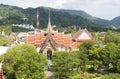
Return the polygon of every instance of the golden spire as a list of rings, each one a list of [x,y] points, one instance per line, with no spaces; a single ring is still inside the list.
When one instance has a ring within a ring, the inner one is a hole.
[[[49,17],[48,21],[47,32],[50,33],[52,32],[52,28],[50,18],[50,8],[49,11]]]

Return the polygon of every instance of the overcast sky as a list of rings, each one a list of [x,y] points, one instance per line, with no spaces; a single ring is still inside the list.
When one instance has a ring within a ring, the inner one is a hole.
[[[32,7],[34,8],[42,6],[50,7],[54,8],[63,9],[69,9],[78,10],[82,10],[93,16],[99,17],[105,19],[110,19],[108,20],[112,19],[117,16],[120,16],[120,0],[0,0],[0,3],[5,4],[17,6],[24,8]]]

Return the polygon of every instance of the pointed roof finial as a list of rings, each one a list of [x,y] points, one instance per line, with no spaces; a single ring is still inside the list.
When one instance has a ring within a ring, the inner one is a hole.
[[[50,7],[49,10],[49,23],[51,26],[50,14]]]
[[[49,16],[48,21],[47,32],[50,33],[52,32],[52,29],[50,17],[50,7],[49,10]]]
[[[39,11],[37,9],[36,21],[36,24],[38,30],[39,28]]]

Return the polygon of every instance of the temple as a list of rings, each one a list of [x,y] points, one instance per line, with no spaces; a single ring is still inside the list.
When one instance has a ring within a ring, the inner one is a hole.
[[[36,31],[32,34],[28,34],[27,39],[28,44],[32,44],[32,45],[36,46],[36,47],[38,51],[38,52],[42,53],[48,57],[51,58],[52,54],[56,51],[68,51],[68,52],[72,51],[77,50],[77,48],[80,44],[81,42],[88,41],[92,41],[93,39],[93,38],[89,32],[88,33],[87,29],[79,29],[79,31],[72,36],[71,34],[65,34],[62,32],[54,31],[52,28],[50,17],[50,12],[49,10],[49,15],[47,29],[46,31],[42,31],[38,32]]]

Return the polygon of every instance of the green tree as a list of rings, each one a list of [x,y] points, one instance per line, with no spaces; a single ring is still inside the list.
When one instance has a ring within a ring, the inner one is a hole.
[[[107,31],[105,38],[105,43],[109,43],[112,42],[116,44],[119,44],[120,42],[120,35],[117,33],[111,31]]]
[[[0,57],[4,58],[3,68],[5,75],[6,78],[9,79],[23,79],[21,78],[28,79],[45,79],[44,71],[44,67],[47,63],[47,58],[41,54],[37,53],[35,47],[30,45],[24,44],[20,44],[22,45],[18,45],[8,50],[7,53]]]
[[[82,43],[79,47],[79,51],[78,56],[77,56],[80,62],[79,63],[77,70],[82,70],[84,72],[88,71],[87,70],[87,66],[89,63],[89,57],[88,53],[89,55],[89,50],[92,48],[93,44],[92,42],[86,42]]]
[[[4,26],[0,26],[0,32],[3,32],[4,30],[5,35],[10,35],[12,30],[11,31],[11,27],[8,25]]]
[[[74,59],[73,55],[70,54],[72,53],[64,52],[55,52],[52,58],[54,73],[55,71],[55,76],[60,79],[64,79],[68,78],[74,73],[74,69],[73,69],[76,63],[76,61]]]
[[[105,67],[105,70],[109,70],[111,68],[116,68],[116,64],[118,59],[117,60],[118,56],[117,58],[118,54],[117,48],[118,49],[116,44],[112,43],[108,43],[105,48],[103,48],[100,54],[102,62],[103,62],[103,66]]]
[[[92,47],[89,51],[89,55],[88,53],[89,57],[89,62],[91,66],[92,64],[92,68],[95,70],[98,70],[96,69],[100,66],[99,65],[103,64],[102,63],[100,59],[100,55],[102,48],[98,46],[92,46]]]
[[[6,36],[1,36],[0,34],[0,46],[9,46],[11,42],[11,39],[10,38]]]
[[[117,70],[120,74],[120,44],[117,45],[117,50],[116,63],[118,63],[114,65],[117,66]]]
[[[120,74],[120,58],[117,63],[117,70]]]

